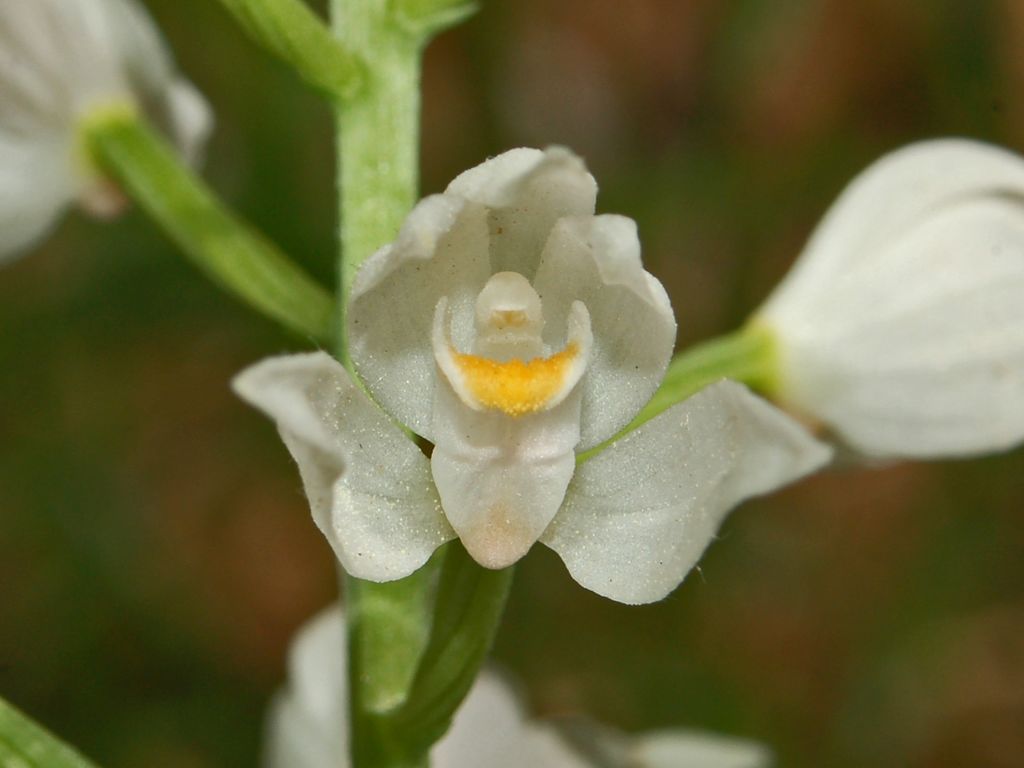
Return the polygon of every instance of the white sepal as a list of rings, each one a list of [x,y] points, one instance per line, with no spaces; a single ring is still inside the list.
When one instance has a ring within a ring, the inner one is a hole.
[[[343,367],[324,352],[267,359],[245,370],[234,379],[234,388],[240,396],[275,420],[283,439],[299,467],[315,521],[328,540],[344,568],[355,577],[385,582],[406,576],[422,566],[437,547],[455,536],[444,516],[432,482],[427,458],[354,384]]]
[[[1005,151],[975,142],[948,140],[915,145],[883,158],[854,181],[829,212],[791,273],[753,320],[775,334],[779,367],[778,396],[789,405],[826,424],[859,453],[879,457],[932,457],[972,455],[1010,448],[1024,437],[1024,160]]]
[[[619,602],[638,604],[660,600],[673,590],[695,565],[730,510],[742,500],[774,490],[826,464],[832,453],[793,420],[734,381],[721,381],[677,405],[616,442],[578,468],[566,495],[564,506],[540,539],[559,554],[573,577],[585,587]]]

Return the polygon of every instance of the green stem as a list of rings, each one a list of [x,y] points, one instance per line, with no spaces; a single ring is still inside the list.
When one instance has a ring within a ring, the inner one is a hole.
[[[345,335],[346,301],[360,265],[379,247],[393,240],[416,198],[418,178],[421,42],[398,27],[389,16],[390,0],[331,0],[331,15],[334,32],[346,49],[363,58],[366,64],[364,86],[355,97],[338,104],[336,111],[340,232],[338,332],[335,347],[338,357],[351,370]],[[428,595],[406,583],[372,584],[345,576],[344,583],[349,643],[349,724],[353,768],[409,768],[415,766],[379,728],[379,714],[403,700],[413,672],[406,673],[409,659],[418,660],[428,626]],[[409,633],[410,622],[419,625],[423,633],[416,637]]]
[[[684,400],[709,385],[723,379],[730,379],[744,383],[752,388],[764,391],[772,389],[775,373],[775,353],[773,337],[767,330],[751,325],[731,334],[707,341],[681,353],[674,358],[661,385],[652,398],[631,423],[612,439],[578,456],[578,462],[582,463],[602,450],[621,436],[637,428],[672,406]]]
[[[363,57],[367,65],[365,88],[337,109],[340,207],[340,236],[342,255],[340,274],[341,318],[338,344],[342,362],[349,363],[344,339],[345,299],[350,293],[358,268],[374,251],[393,240],[417,197],[419,158],[418,154],[422,39],[409,34],[390,18],[391,0],[332,0],[334,30],[348,49]]]
[[[448,545],[436,590],[431,590],[433,565],[403,581],[374,585],[346,577],[350,671],[349,682],[352,765],[356,768],[417,768],[428,765],[428,749],[446,730],[456,709],[467,693],[492,642],[502,613],[512,573],[486,571],[470,559],[459,543]],[[351,372],[345,337],[345,306],[359,267],[374,251],[393,240],[417,197],[421,51],[429,34],[464,12],[464,5],[443,0],[419,3],[412,17],[397,14],[405,4],[390,0],[332,0],[332,22],[344,46],[366,61],[365,85],[355,97],[337,105],[341,255],[339,272],[341,304],[337,352]]]
[[[210,189],[181,162],[171,148],[145,124],[130,114],[118,113],[89,120],[81,127],[91,158],[117,181],[123,190],[143,208],[194,263],[216,281],[256,309],[295,331],[316,341],[325,341],[332,336],[334,324],[334,302],[331,296],[269,241],[226,210]]]

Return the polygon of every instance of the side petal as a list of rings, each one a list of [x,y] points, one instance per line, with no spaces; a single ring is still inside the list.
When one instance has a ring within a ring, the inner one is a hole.
[[[419,434],[432,439],[431,423],[435,369],[431,338],[435,308],[441,296],[447,296],[453,319],[452,335],[461,348],[468,348],[473,335],[473,309],[476,296],[491,275],[487,254],[488,234],[485,209],[454,195],[436,195],[424,199],[409,214],[396,241],[367,260],[357,276],[350,299],[347,317],[351,356],[360,377],[374,398],[396,419]]]
[[[487,207],[490,238],[489,254],[492,272],[512,271],[532,279],[537,268],[541,252],[555,222],[564,216],[593,214],[596,204],[597,184],[576,155],[561,147],[553,147],[542,151],[524,148],[511,150],[461,174],[449,186],[447,192]]]
[[[636,224],[629,218],[613,215],[565,218],[557,223],[544,249],[534,286],[542,298],[549,341],[554,346],[561,342],[554,335],[565,331],[574,299],[582,301],[590,313],[595,342],[582,384],[583,394],[580,451],[595,446],[626,425],[652,396],[664,376],[675,342],[676,324],[669,298],[659,281],[643,269]]]
[[[419,449],[354,385],[343,367],[324,352],[267,359],[245,370],[233,381],[236,393],[274,419],[286,445],[297,462],[316,523],[327,538],[344,568],[355,577],[376,581],[387,581],[405,577],[422,566],[437,547],[455,536],[444,517],[430,475],[429,462]]]
[[[828,292],[793,307],[783,319],[763,319],[778,335],[781,370],[780,396],[830,425],[842,438],[861,453],[884,457],[930,457],[971,455],[1009,448],[1024,440],[1024,202],[1010,198],[981,198],[960,203],[922,222],[837,278]]]
[[[666,597],[695,565],[729,511],[742,500],[774,490],[824,465],[832,453],[791,419],[735,382],[722,381],[673,407],[616,442],[578,468],[567,493],[564,505],[540,540],[559,554],[574,578],[585,587],[619,602],[639,605]]]
[[[438,383],[435,426],[437,440],[431,459],[432,472],[447,518],[471,556],[481,565],[495,569],[507,567],[525,555],[551,521],[560,506],[575,468],[574,448],[579,438],[579,393],[578,389],[551,410],[517,417],[494,411],[474,411],[461,402],[446,380]]]
[[[790,272],[758,313],[767,317],[783,319],[790,310],[828,289],[832,280],[924,220],[958,203],[983,197],[1021,197],[1024,193],[1024,159],[1010,152],[991,145],[964,139],[940,139],[913,144],[886,155],[870,166],[851,182],[828,211]]]

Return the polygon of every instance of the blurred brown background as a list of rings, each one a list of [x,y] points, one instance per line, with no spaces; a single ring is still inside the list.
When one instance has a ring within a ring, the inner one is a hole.
[[[336,594],[330,553],[309,519],[296,473],[269,423],[234,400],[226,386],[232,373],[263,355],[305,347],[206,284],[137,212],[109,227],[73,215],[39,251],[0,272],[0,692],[110,768],[254,766],[264,703],[282,678],[284,652],[293,629]],[[666,283],[679,316],[681,346],[733,328],[767,295],[845,180],[884,151],[927,136],[964,134],[1024,150],[1024,4],[1019,0],[632,0],[484,1],[477,17],[434,43],[426,58],[423,191],[438,191],[458,172],[510,146],[563,143],[583,154],[602,186],[600,208],[633,216],[640,224],[648,267]],[[583,709],[626,730],[682,725],[756,737],[777,749],[780,767],[1024,767],[1024,451],[982,460],[855,470],[821,476],[735,513],[697,572],[670,599],[654,607],[627,609],[578,588],[551,553],[538,547],[521,566],[496,658],[523,680],[533,709],[547,715]],[[215,187],[325,282],[331,280],[334,218],[330,120],[325,106],[242,36],[211,0],[147,0],[189,74],[212,100],[220,120],[207,171]]]

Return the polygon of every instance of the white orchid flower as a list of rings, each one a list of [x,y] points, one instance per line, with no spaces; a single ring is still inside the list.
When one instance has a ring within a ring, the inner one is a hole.
[[[390,416],[434,444],[430,460],[361,391],[339,364],[323,353],[269,359],[240,374],[234,385],[241,396],[273,417],[302,474],[315,519],[350,574],[377,582],[404,577],[422,565],[438,546],[457,535],[475,560],[492,569],[513,564],[539,539],[558,553],[578,582],[601,594],[629,604],[653,601],[666,596],[692,568],[729,510],[746,497],[772,490],[822,465],[830,453],[793,421],[737,384],[723,381],[670,409],[579,466],[576,455],[600,444],[630,422],[659,385],[672,351],[676,326],[665,290],[642,266],[635,224],[621,216],[594,216],[596,184],[579,159],[563,149],[507,151],[458,177],[445,193],[426,198],[411,212],[396,241],[370,257],[355,280],[348,313],[352,360],[369,393]]]
[[[767,749],[748,741],[682,731],[663,731],[636,737],[624,736],[600,727],[587,728],[585,736],[570,740],[552,725],[526,718],[515,695],[497,674],[484,671],[455,715],[451,729],[431,750],[431,764],[436,768],[596,768],[763,768],[771,763]],[[289,654],[289,685],[273,702],[268,719],[263,768],[343,768],[348,765],[346,634],[341,611],[336,607],[326,610],[300,630]]]
[[[791,272],[756,315],[753,322],[772,333],[778,354],[778,397],[790,406],[831,428],[856,451],[876,457],[933,457],[970,455],[1006,449],[1024,441],[1024,159],[1004,150],[968,140],[939,140],[912,145],[880,159],[853,182],[829,211]]]
[[[212,124],[206,103],[190,84],[178,77],[162,40],[142,6],[131,0],[0,0],[0,262],[11,257],[41,237],[66,207],[77,201],[85,210],[99,216],[111,216],[124,204],[119,192],[88,161],[79,131],[82,120],[100,110],[131,109],[146,115],[172,139],[186,160],[196,161]]]

